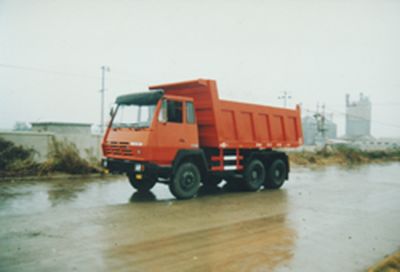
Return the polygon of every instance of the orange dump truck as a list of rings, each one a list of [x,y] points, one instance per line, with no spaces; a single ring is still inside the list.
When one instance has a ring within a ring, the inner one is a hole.
[[[126,173],[132,186],[138,190],[149,190],[158,182],[168,184],[171,192],[177,199],[187,199],[196,195],[201,183],[205,186],[214,186],[225,180],[229,183],[235,183],[245,190],[256,191],[262,187],[279,189],[288,178],[289,162],[286,153],[274,150],[278,148],[295,148],[303,143],[299,105],[295,110],[221,100],[218,95],[216,81],[201,79],[191,81],[151,86],[147,92],[129,94],[118,97],[111,113],[111,120],[103,138],[102,145],[104,157],[102,164],[111,172]]]

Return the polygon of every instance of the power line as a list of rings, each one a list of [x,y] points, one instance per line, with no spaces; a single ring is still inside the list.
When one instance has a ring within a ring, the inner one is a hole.
[[[350,117],[354,117],[363,120],[369,121],[372,123],[378,124],[395,128],[399,128],[400,130],[400,125],[387,123],[377,120],[371,120],[367,118],[364,118],[364,117],[352,114],[345,113],[343,112],[329,107],[329,109],[330,111],[344,116],[344,117],[348,116]],[[316,111],[308,109],[309,108],[304,108],[307,112],[316,113],[317,113]]]
[[[394,103],[371,103],[373,107],[374,106],[385,106],[383,107],[392,106],[396,106],[396,107],[400,105],[400,103],[392,102]]]
[[[278,99],[282,99],[283,101],[283,105],[285,109],[287,106],[287,101],[292,98],[287,91],[283,91],[281,96],[278,97]]]
[[[376,106],[400,106],[400,102],[371,102],[371,105],[375,107]],[[343,104],[329,104],[332,106],[343,106]]]
[[[28,71],[37,72],[51,74],[62,76],[72,77],[87,78],[85,79],[97,80],[101,79],[101,77],[93,75],[75,73],[60,71],[50,70],[37,67],[16,65],[10,64],[0,63],[0,68],[11,69]],[[136,81],[133,79],[129,79],[112,76],[110,77],[112,80],[125,81],[131,81],[129,82]],[[112,73],[115,74],[117,73]]]
[[[55,74],[65,76],[80,77],[94,79],[99,79],[100,77],[93,76],[75,73],[65,72],[50,70],[40,68],[36,67],[24,66],[15,65],[7,64],[0,63],[0,67],[4,68],[21,70],[38,72],[45,73]]]

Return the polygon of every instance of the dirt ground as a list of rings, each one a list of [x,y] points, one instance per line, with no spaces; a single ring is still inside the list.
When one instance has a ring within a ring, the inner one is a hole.
[[[165,185],[157,185],[150,194],[135,193],[125,178],[31,182],[0,182],[0,271],[363,271],[389,254],[400,249],[400,163],[376,165],[366,165],[350,169],[332,167],[318,170],[297,168],[292,171],[290,179],[281,190],[271,191],[265,189],[255,193],[235,192],[220,188],[211,191],[202,189],[198,198],[187,201],[175,201]]]

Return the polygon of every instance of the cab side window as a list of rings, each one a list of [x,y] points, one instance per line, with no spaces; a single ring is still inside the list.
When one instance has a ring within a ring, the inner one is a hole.
[[[195,114],[194,107],[192,102],[186,102],[186,122],[189,124],[194,124],[195,122]]]
[[[180,123],[184,122],[183,121],[182,106],[182,102],[170,100],[167,100],[167,122]]]

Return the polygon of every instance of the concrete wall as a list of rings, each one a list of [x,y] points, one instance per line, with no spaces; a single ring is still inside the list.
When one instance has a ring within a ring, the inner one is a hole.
[[[73,123],[51,122],[33,122],[35,123],[31,123],[32,127],[32,131],[41,132],[50,132],[61,135],[66,134],[73,134],[90,135],[91,133],[91,124],[85,123]]]
[[[80,153],[80,156],[87,159],[95,157],[95,158],[100,159],[102,155],[100,146],[102,137],[101,135],[95,135],[91,133],[91,124],[61,123],[54,123],[32,123],[32,131],[25,132],[19,131],[0,131],[0,137],[13,142],[16,144],[31,148],[37,151],[35,158],[37,161],[42,162],[47,159],[53,139],[60,141],[66,141],[75,144]]]
[[[100,147],[101,141],[101,136],[99,135],[93,135],[91,134],[87,135],[75,134],[71,133],[69,134],[65,133],[67,134],[59,134],[55,136],[58,141],[65,141],[70,142],[75,144],[78,149],[80,153],[81,157],[86,158],[94,157],[99,158],[101,157]]]
[[[383,150],[392,149],[396,148],[396,149],[400,148],[400,139],[394,138],[379,138],[377,139],[363,140],[351,142],[351,145],[355,147],[359,148],[363,150]]]
[[[35,158],[38,162],[42,162],[46,160],[51,144],[52,140],[54,137],[54,133],[46,133],[26,132],[12,131],[8,132],[4,131],[0,131],[0,137],[6,140],[13,142],[17,145],[20,145],[25,147],[34,149],[36,151]]]
[[[101,154],[100,150],[101,136],[99,135],[95,135],[91,133],[91,124],[87,123],[74,123],[52,122],[36,122],[32,124],[32,130],[40,133],[47,132],[54,133],[55,137],[58,141],[66,141],[75,144],[78,149],[82,158],[89,158],[93,157],[100,158]]]

